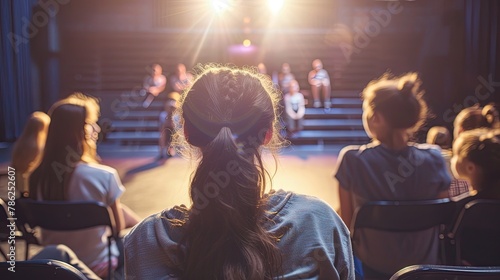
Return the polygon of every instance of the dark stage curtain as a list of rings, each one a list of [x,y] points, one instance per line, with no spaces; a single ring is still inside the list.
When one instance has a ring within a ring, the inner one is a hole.
[[[0,141],[13,141],[22,131],[23,127],[28,115],[33,111],[31,64],[29,39],[29,35],[26,29],[26,25],[31,18],[31,14],[33,1],[23,0],[2,0],[0,4],[0,52],[2,55],[0,62],[0,86],[1,92],[0,96],[1,100],[0,121]]]
[[[500,28],[500,1],[492,0],[465,0],[465,17],[466,30],[465,41],[465,66],[466,64],[465,73],[467,84],[466,90],[469,94],[474,93],[481,101],[490,102],[499,102],[500,90],[500,75],[499,71],[500,65],[499,57],[500,47],[500,40],[499,36]],[[480,86],[479,94],[475,93]]]

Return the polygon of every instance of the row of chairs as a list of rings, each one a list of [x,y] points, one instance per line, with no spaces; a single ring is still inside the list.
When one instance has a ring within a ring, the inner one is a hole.
[[[68,231],[84,229],[99,226],[107,226],[110,230],[110,234],[108,237],[108,259],[111,264],[111,247],[113,240],[118,244],[118,248],[121,249],[121,238],[116,230],[114,217],[110,208],[100,202],[50,201],[37,201],[30,199],[21,198],[14,201],[16,206],[7,207],[6,203],[0,199],[0,235],[0,242],[8,242],[9,238],[13,231],[5,225],[15,219],[16,226],[15,231],[16,239],[25,241],[25,259],[29,259],[29,249],[30,245],[39,245],[41,244],[37,238],[36,229],[38,227],[49,230],[62,231]],[[0,247],[0,254],[7,260],[9,260],[7,255]],[[109,265],[108,278],[112,280],[113,272]],[[35,262],[37,266],[41,266],[39,262]]]
[[[442,242],[442,262],[449,266],[417,266],[403,269],[392,278],[396,279],[439,279],[435,278],[404,278],[408,274],[412,275],[427,272],[438,275],[454,272],[463,276],[480,274],[485,277],[494,273],[500,280],[500,267],[483,268],[465,267],[461,266],[462,244],[466,243],[461,234],[463,228],[471,228],[500,231],[500,202],[492,200],[475,200],[468,203],[457,213],[456,204],[448,199],[439,199],[427,201],[378,201],[370,202],[357,209],[353,219],[353,225],[351,233],[353,242],[357,242],[356,233],[359,228],[369,228],[386,231],[401,232],[417,231],[426,229],[436,226],[442,226],[443,230],[439,237]],[[110,226],[111,234],[108,239],[108,249],[113,238],[118,243],[120,239],[115,229],[113,216],[109,208],[100,203],[92,202],[43,202],[26,199],[20,199],[16,201],[15,213],[17,220],[16,238],[26,240],[26,260],[28,256],[28,247],[32,244],[39,244],[33,229],[37,227],[53,230],[74,230],[103,225]],[[2,224],[12,218],[8,213],[6,204],[1,200],[0,217]],[[11,233],[7,226],[0,225],[0,241],[7,241]],[[6,253],[2,251],[1,254],[7,259]],[[456,278],[460,279],[480,279],[478,278]],[[108,275],[112,276],[112,270]],[[474,238],[482,238],[478,236]]]
[[[351,235],[352,243],[361,242],[357,235],[359,229],[364,228],[393,232],[413,232],[428,229],[434,227],[440,227],[441,231],[439,237],[441,244],[440,256],[442,264],[460,266],[464,255],[465,245],[484,238],[481,234],[486,233],[490,235],[494,232],[500,233],[500,201],[496,200],[476,199],[465,204],[461,209],[457,209],[457,203],[446,199],[437,199],[422,201],[372,201],[358,208],[353,217]],[[490,250],[498,250],[500,242],[500,234],[496,240],[497,244],[493,244],[487,248],[482,248],[484,254],[495,255],[497,260],[500,259],[500,251],[486,252]],[[477,265],[500,265],[496,263],[491,264],[474,264]],[[472,234],[464,235],[464,230]]]

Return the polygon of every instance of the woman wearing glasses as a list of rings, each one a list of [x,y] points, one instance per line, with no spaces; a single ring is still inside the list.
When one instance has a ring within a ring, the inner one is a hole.
[[[43,158],[39,167],[35,170],[30,179],[30,197],[39,200],[64,201],[100,201],[112,209],[118,231],[136,224],[139,220],[136,214],[120,203],[120,197],[125,190],[115,169],[98,163],[98,158],[96,152],[96,142],[100,129],[97,123],[99,115],[99,106],[97,100],[80,93],[76,93],[55,103],[49,111],[51,118]],[[41,231],[41,240],[44,245],[55,244],[64,244],[71,248],[82,261],[101,277],[107,276],[108,267],[107,230],[105,226],[69,232],[58,232],[46,230]],[[114,243],[111,250],[113,255],[112,264],[114,270],[118,266],[119,252]]]

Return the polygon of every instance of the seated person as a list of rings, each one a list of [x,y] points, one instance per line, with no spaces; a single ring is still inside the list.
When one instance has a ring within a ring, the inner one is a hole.
[[[353,215],[356,208],[369,201],[428,200],[448,197],[450,178],[445,162],[439,150],[434,146],[410,142],[410,136],[419,130],[427,115],[427,106],[422,96],[419,80],[416,73],[409,73],[395,79],[387,75],[369,83],[363,91],[363,124],[366,132],[372,139],[371,143],[360,146],[349,146],[342,149],[339,156],[335,174],[338,184],[341,216],[346,225],[351,225]],[[353,241],[354,252],[363,264],[363,270],[366,278],[386,279],[403,267],[414,264],[439,264],[439,250],[438,228],[432,228],[424,231],[405,233],[386,232],[370,229],[359,229],[359,239]]]
[[[461,110],[455,118],[453,126],[454,139],[458,138],[458,137],[461,132],[478,128],[493,128],[498,126],[498,118],[495,117],[498,113],[495,108],[491,106],[487,106],[486,108],[481,108],[478,104]]]
[[[143,103],[143,108],[148,108],[154,99],[156,97],[165,90],[167,82],[166,77],[162,73],[162,67],[158,64],[153,64],[151,71],[151,74],[145,77],[143,84],[143,88],[140,93],[147,96]]]
[[[290,84],[294,79],[295,81],[295,77],[293,73],[291,73],[290,65],[287,63],[283,63],[282,66],[281,71],[278,75],[278,83],[279,87],[283,94],[284,95],[288,93],[289,91]]]
[[[453,145],[452,171],[456,177],[464,179],[468,181],[472,187],[472,191],[467,194],[468,200],[481,198],[484,199],[500,199],[500,129],[476,129],[468,131],[462,132],[455,141]]]
[[[160,113],[159,120],[160,137],[159,142],[160,151],[159,158],[163,158],[166,156],[170,157],[175,155],[175,149],[171,145],[173,132],[175,127],[174,117],[174,113],[177,108],[177,104],[180,97],[180,94],[176,92],[171,92],[168,96],[168,98],[164,105],[164,110]]]
[[[305,105],[304,96],[299,91],[299,86],[297,80],[291,80],[289,88],[290,88],[289,93],[285,94],[284,99],[285,109],[287,121],[287,129],[290,136],[299,131],[303,129],[303,120],[305,112]]]
[[[16,189],[19,190],[23,197],[29,193],[28,183],[30,174],[37,168],[41,161],[47,135],[48,128],[50,121],[50,117],[43,112],[39,111],[35,112],[29,117],[22,133],[15,143],[13,148],[11,160],[11,165],[16,171]]]
[[[30,178],[29,193],[30,198],[38,200],[63,201],[100,201],[112,209],[117,232],[127,227],[133,226],[140,220],[134,212],[120,202],[120,197],[125,190],[119,178],[117,171],[111,167],[99,164],[96,158],[96,143],[100,129],[97,123],[99,115],[99,106],[96,99],[79,93],[75,93],[69,97],[56,102],[49,111],[51,122],[49,126],[45,148],[41,162]],[[109,264],[116,270],[120,258],[116,244],[111,247],[113,257],[112,264],[108,263],[108,251],[107,242],[108,230],[106,226],[72,231],[59,231],[41,230],[41,241],[43,245],[58,244],[64,244],[71,248],[86,265],[101,277],[107,277]]]
[[[465,179],[470,182],[473,190],[467,195],[464,194],[457,202],[460,210],[466,203],[476,199],[491,199],[500,200],[500,129],[474,129],[460,134],[453,144],[453,148],[452,169],[456,177]],[[498,239],[500,232],[489,229],[485,230],[473,229],[464,228],[462,232],[461,253],[462,265],[485,266],[500,266],[500,243]],[[492,219],[492,222],[498,222],[497,216]]]
[[[193,79],[193,78],[192,74],[186,71],[186,67],[184,64],[180,63],[178,65],[177,63],[175,74],[173,74],[170,78],[170,84],[173,90],[181,95],[185,89],[190,85]]]
[[[265,147],[276,148],[280,145],[277,121],[277,104],[279,92],[274,89],[271,80],[251,69],[242,69],[219,66],[204,66],[194,83],[185,93],[178,110],[183,127],[176,131],[175,139],[184,153],[200,155],[200,159],[190,184],[191,207],[177,206],[148,217],[130,231],[124,240],[126,276],[132,279],[299,279],[307,278],[324,279],[355,279],[349,232],[333,209],[319,199],[282,190],[266,193],[267,172],[263,165],[261,150]]]
[[[330,108],[331,104],[331,89],[330,78],[328,73],[323,67],[321,60],[315,59],[312,63],[312,69],[308,75],[308,81],[311,86],[311,92],[313,99],[313,107],[316,108],[322,107],[321,102],[320,93],[323,99],[324,108]]]
[[[451,142],[451,135],[449,131],[446,127],[439,126],[435,126],[430,128],[427,135],[426,143],[431,144],[438,145],[441,149],[441,153],[447,164],[448,170],[450,174],[452,174],[450,161],[452,157]],[[469,186],[467,181],[462,179],[452,178],[449,190],[449,196],[452,197],[458,196],[461,194],[469,192]]]

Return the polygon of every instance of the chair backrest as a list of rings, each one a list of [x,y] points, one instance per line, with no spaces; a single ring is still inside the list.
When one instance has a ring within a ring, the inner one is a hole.
[[[18,200],[12,201],[14,202],[14,206],[9,207],[5,201],[0,198],[0,242],[8,242],[10,237],[11,239],[14,235],[16,240],[25,240],[25,259],[27,259],[29,255],[29,247],[31,244],[35,244],[39,245],[38,241],[32,232],[25,229],[22,223],[22,218],[17,215],[18,206],[15,206]],[[5,252],[0,248],[0,253],[7,261],[7,256]]]
[[[354,237],[356,229],[363,228],[367,228],[385,231],[398,232],[408,232],[428,229],[439,225],[449,223],[455,210],[455,204],[448,199],[443,199],[412,201],[374,201],[368,202],[357,208],[353,217],[351,231],[351,236]]]
[[[79,201],[38,201],[30,199],[21,199],[17,201],[21,205],[23,218],[32,227],[40,227],[44,229],[59,231],[78,230],[98,226],[110,226],[113,236],[117,236],[113,215],[109,207],[99,202],[89,201],[77,202]]]
[[[462,208],[448,236],[455,248],[456,265],[460,265],[464,256],[469,257],[468,262],[474,261],[473,265],[500,265],[500,200],[477,199],[469,202]]]
[[[0,262],[0,279],[20,280],[31,279],[63,280],[85,280],[87,279],[84,274],[69,264],[55,260],[47,260],[39,259],[41,260],[36,260],[9,262]]]
[[[111,234],[108,238],[108,263],[111,263],[112,254],[111,251],[111,239],[113,239],[118,243],[122,242],[116,229],[112,210],[101,202],[91,201],[85,201],[81,202],[75,201],[38,201],[31,199],[19,199],[20,209],[18,211],[22,217],[32,228],[37,226],[45,229],[59,231],[67,231],[84,229],[99,226],[108,226],[111,230]],[[112,266],[108,265],[108,278],[112,279],[113,275]],[[118,245],[119,251],[122,246]]]
[[[404,268],[395,273],[389,280],[441,280],[445,279],[462,280],[495,280],[500,279],[500,267],[483,267],[461,266],[428,265],[412,265]]]

